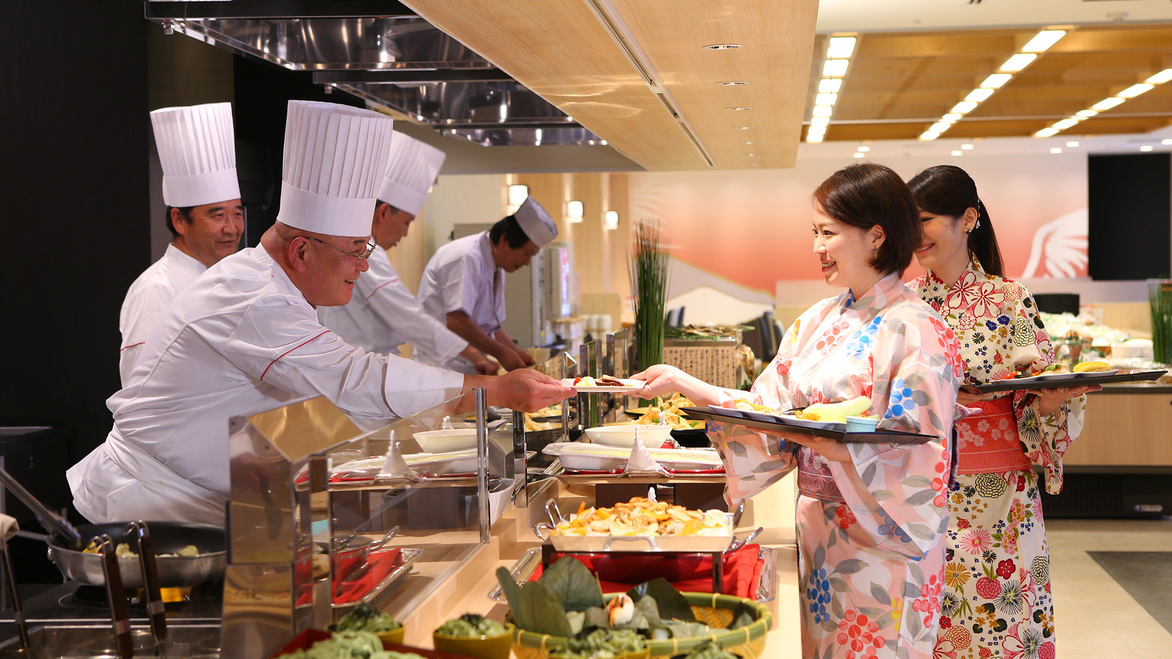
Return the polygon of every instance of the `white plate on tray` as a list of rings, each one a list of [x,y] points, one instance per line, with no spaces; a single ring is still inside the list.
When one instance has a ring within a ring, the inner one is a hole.
[[[611,393],[617,393],[632,392],[640,390],[644,387],[645,382],[640,380],[626,379],[620,379],[624,386],[600,386],[578,385],[574,384],[576,378],[567,378],[560,380],[562,384],[573,388],[580,392]]]
[[[477,472],[477,452],[475,448],[458,451],[439,453],[424,453],[406,454],[402,456],[405,462],[413,469],[435,475]],[[333,469],[330,476],[346,479],[373,479],[378,476],[384,463],[384,457],[380,456],[349,461]]]
[[[630,458],[631,448],[586,444],[575,442],[560,442],[550,444],[543,448],[542,452],[559,458],[563,467],[568,470],[591,471],[604,471],[622,468]],[[712,450],[690,449],[649,449],[650,456],[666,469],[680,471],[718,469],[723,466],[718,454]]]

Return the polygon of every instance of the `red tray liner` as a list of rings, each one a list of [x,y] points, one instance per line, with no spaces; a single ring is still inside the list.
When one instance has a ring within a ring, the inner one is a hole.
[[[334,603],[345,604],[359,601],[364,597],[388,575],[398,564],[401,553],[400,547],[387,550],[377,551],[369,554],[370,568],[363,575],[344,585],[341,593],[334,596]],[[338,572],[343,578],[355,568],[359,557],[339,560]],[[306,604],[309,600],[309,595],[305,594],[299,599],[298,604]],[[333,592],[337,593],[336,584]],[[334,575],[335,583],[338,576]]]
[[[684,592],[712,592],[712,571],[711,554],[694,554],[672,555],[624,553],[595,553],[591,554],[569,554],[591,569],[599,577],[603,593],[626,592],[631,586],[659,577],[665,578],[678,590]],[[723,556],[723,593],[754,600],[764,562],[759,557],[759,544],[749,544]],[[540,564],[529,580],[535,580],[540,577],[542,570]],[[563,555],[555,552],[554,561]]]

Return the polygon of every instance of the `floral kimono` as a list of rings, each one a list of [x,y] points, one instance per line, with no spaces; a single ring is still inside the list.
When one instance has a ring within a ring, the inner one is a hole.
[[[1037,395],[1018,390],[975,405],[982,413],[957,421],[959,477],[949,496],[948,554],[937,656],[958,659],[996,657],[1030,659],[1055,656],[1054,616],[1049,577],[1049,558],[1035,464],[1044,468],[1047,491],[1056,495],[1062,488],[1062,457],[1082,426],[1085,395],[1077,398],[1047,417],[1039,416]],[[1039,369],[1052,362],[1054,354],[1030,293],[1017,282],[986,273],[975,256],[951,288],[930,272],[913,282],[913,289],[944,317],[957,335],[966,364],[965,385],[986,383],[1023,368]]]
[[[943,575],[951,437],[956,392],[963,372],[955,336],[942,320],[894,275],[889,275],[856,300],[848,293],[816,304],[788,329],[776,356],[755,383],[748,398],[782,411],[815,403],[841,401],[864,395],[872,399],[869,415],[880,417],[879,428],[916,432],[934,436],[924,443],[848,443],[852,463],[830,462],[814,451],[728,423],[710,435],[721,452],[729,478],[725,496],[731,503],[753,495],[798,468],[797,532],[804,657],[912,658],[931,657],[938,630]],[[725,391],[725,407],[746,392]]]

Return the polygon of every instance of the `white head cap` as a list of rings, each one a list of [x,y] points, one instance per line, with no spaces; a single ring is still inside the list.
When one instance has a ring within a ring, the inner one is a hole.
[[[377,199],[413,216],[418,214],[430,189],[440,170],[446,157],[442,151],[400,132],[395,132],[390,149],[390,161],[379,191]]]
[[[215,203],[239,198],[231,104],[223,102],[183,107],[163,108],[150,113],[156,143],[163,172],[162,198],[168,206],[181,208]]]
[[[545,209],[532,197],[527,197],[514,214],[520,227],[532,242],[539,247],[544,246],[558,237],[558,230],[556,225]]]
[[[360,237],[370,235],[378,185],[386,167],[393,129],[393,119],[376,112],[338,104],[289,100],[284,144],[281,201],[277,221],[289,226],[321,234],[349,237]]]

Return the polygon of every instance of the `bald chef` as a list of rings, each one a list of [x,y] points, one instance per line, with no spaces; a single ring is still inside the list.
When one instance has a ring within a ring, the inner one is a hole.
[[[166,225],[173,237],[163,256],[143,272],[130,286],[121,309],[119,324],[122,340],[119,362],[120,380],[123,387],[128,384],[130,374],[139,360],[146,338],[167,306],[206,269],[237,250],[243,231],[243,214],[236,169],[233,123],[230,103],[225,102],[183,107],[163,108],[150,113],[157,148],[163,173],[162,193],[166,206]]]
[[[528,265],[541,248],[559,235],[556,225],[542,206],[533,197],[528,197],[514,214],[503,218],[486,231],[461,238],[442,246],[430,260],[425,270],[418,295],[425,312],[442,322],[477,349],[494,357],[509,371],[534,364],[534,358],[514,344],[502,328],[505,312],[503,273],[510,273]],[[467,373],[476,373],[471,364],[461,357],[447,360],[425,349],[416,354],[416,359]]]
[[[414,294],[405,286],[386,252],[406,236],[443,164],[446,156],[442,151],[402,133],[395,131],[391,144],[388,168],[379,189],[371,233],[378,246],[368,261],[370,268],[357,282],[350,302],[343,306],[318,308],[320,321],[348,342],[372,352],[399,355],[402,344],[411,343],[415,350],[438,356],[440,364],[461,357],[483,374],[495,374],[499,368],[497,364],[434,318],[424,313]]]
[[[490,404],[532,411],[572,395],[575,391],[531,369],[500,376],[465,376],[396,357],[368,353],[347,343],[319,323],[314,307],[346,304],[375,246],[369,239],[376,192],[387,162],[393,122],[380,113],[327,103],[290,101],[285,136],[281,201],[277,222],[261,237],[260,246],[243,250],[213,265],[170,305],[143,347],[142,366],[133,372],[129,384],[108,400],[115,423],[105,442],[66,472],[77,510],[92,522],[149,519],[222,524],[229,491],[228,425],[230,417],[247,415],[304,397],[324,396],[354,419],[387,419],[414,414],[476,387],[485,388]]]

